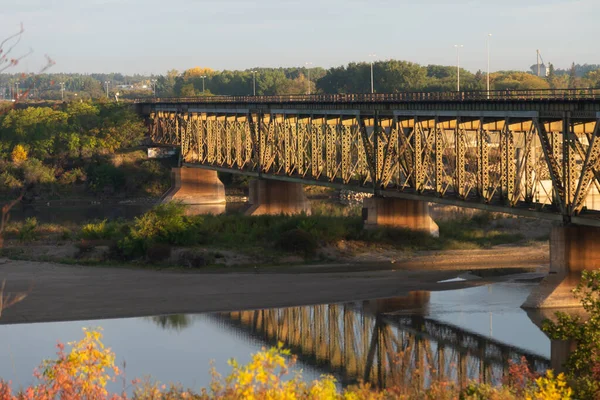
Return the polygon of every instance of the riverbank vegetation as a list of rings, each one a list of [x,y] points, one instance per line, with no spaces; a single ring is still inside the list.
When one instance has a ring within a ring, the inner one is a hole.
[[[53,107],[31,107],[20,109],[12,109],[0,115],[0,199],[3,203],[0,225],[0,249],[4,231],[7,227],[9,213],[15,205],[62,198],[87,197],[97,201],[104,198],[117,199],[128,197],[158,197],[169,187],[169,161],[148,160],[145,152],[137,148],[145,138],[146,130],[142,120],[129,106],[83,102],[72,102]]]
[[[43,224],[32,218],[9,224],[6,230],[6,238],[12,243],[4,251],[5,255],[20,258],[43,259],[73,263],[112,263],[131,262],[142,266],[157,265],[196,268],[220,264],[245,266],[316,262],[328,262],[352,259],[359,254],[392,252],[407,255],[422,251],[486,249],[498,245],[528,245],[532,239],[521,233],[527,221],[514,225],[520,220],[484,213],[473,215],[439,219],[440,237],[436,239],[425,233],[386,228],[364,229],[359,207],[334,206],[328,203],[313,210],[313,215],[277,216],[245,216],[240,213],[217,215],[187,215],[185,207],[175,202],[158,206],[132,220],[103,220],[71,225]],[[55,255],[44,256],[43,247],[51,249]],[[37,252],[29,251],[37,245]]]

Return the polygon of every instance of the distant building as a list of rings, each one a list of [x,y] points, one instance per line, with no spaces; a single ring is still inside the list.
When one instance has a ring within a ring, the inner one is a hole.
[[[549,70],[544,63],[540,63],[542,64],[539,64],[539,75],[538,72],[538,65],[536,64],[532,65],[530,68],[533,74],[534,75],[542,77],[547,77],[549,72]]]

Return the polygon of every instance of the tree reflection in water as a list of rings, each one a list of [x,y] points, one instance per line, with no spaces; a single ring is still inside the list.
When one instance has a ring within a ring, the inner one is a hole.
[[[158,326],[166,330],[170,330],[179,332],[191,326],[192,322],[192,318],[190,315],[182,314],[174,314],[170,315],[165,315],[149,317],[149,319],[153,322]]]

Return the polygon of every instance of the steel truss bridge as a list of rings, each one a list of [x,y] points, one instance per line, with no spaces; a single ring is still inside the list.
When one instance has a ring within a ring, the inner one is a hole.
[[[236,312],[215,314],[215,318],[245,336],[249,335],[261,342],[275,347],[280,341],[295,354],[303,363],[315,366],[325,373],[332,374],[344,385],[354,384],[360,381],[368,382],[379,387],[404,387],[416,385],[422,389],[433,380],[450,381],[463,385],[471,381],[498,383],[508,375],[508,360],[518,361],[524,356],[533,370],[543,372],[550,368],[550,360],[525,350],[516,348],[478,334],[465,331],[453,326],[419,316],[404,316],[366,312],[355,304],[324,305]],[[393,299],[412,302],[416,300],[413,295],[406,298]],[[416,293],[418,297],[427,296],[427,293]]]
[[[373,193],[377,195],[435,202],[551,219],[574,224],[600,226],[600,214],[589,200],[600,191],[600,89],[576,90],[375,94],[371,95],[341,95],[169,98],[137,101],[138,111],[147,118],[151,141],[156,145],[180,147],[183,165],[240,173],[256,177],[330,186]]]

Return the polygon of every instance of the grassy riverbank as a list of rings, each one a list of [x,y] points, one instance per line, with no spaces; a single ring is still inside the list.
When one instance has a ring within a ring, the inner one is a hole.
[[[280,263],[334,262],[371,253],[395,252],[399,256],[426,251],[485,249],[500,245],[525,246],[548,239],[544,232],[528,226],[534,221],[481,213],[475,215],[439,218],[440,238],[434,238],[426,234],[400,229],[364,229],[358,207],[340,207],[326,202],[314,208],[313,215],[247,217],[241,214],[187,216],[183,206],[175,204],[161,205],[131,221],[119,220],[110,221],[104,220],[69,226],[37,223],[34,219],[10,224],[6,233],[9,246],[2,251],[5,256],[24,259],[50,260],[71,263],[133,263],[140,265],[178,266],[195,268],[213,265],[270,265]]]

